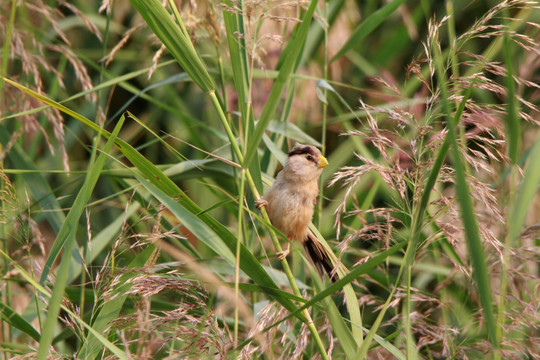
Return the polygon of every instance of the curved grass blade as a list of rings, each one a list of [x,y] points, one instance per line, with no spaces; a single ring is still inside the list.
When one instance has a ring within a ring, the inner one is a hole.
[[[301,59],[300,66],[306,63],[315,56],[318,49],[319,49],[324,38],[324,25],[314,23],[311,27],[306,39],[305,48]],[[343,7],[345,3],[345,0],[329,0],[327,5],[328,9],[328,14],[326,20],[328,24],[328,27],[330,27],[334,24],[336,19],[341,13]]]
[[[175,23],[170,15],[161,4],[159,0],[129,0],[144,19],[151,30],[163,43],[185,71],[191,78],[205,93],[216,89],[215,83],[207,71],[205,66],[197,53],[190,40]]]
[[[230,57],[233,76],[233,80],[238,97],[238,101],[241,115],[244,120],[244,124],[251,122],[253,116],[251,111],[248,113],[249,70],[245,42],[243,17],[237,12],[224,10],[223,15],[224,23],[226,31]],[[235,6],[240,7],[241,3],[232,4],[231,0],[226,0],[222,2],[227,6],[231,7]]]
[[[21,316],[12,308],[6,304],[0,301],[0,310],[2,321],[20,330],[25,334],[29,336],[33,339],[38,342],[40,341],[40,335],[38,331],[25,319]]]
[[[512,163],[516,164],[519,159],[519,145],[521,136],[519,110],[519,106],[515,91],[516,91],[516,87],[514,77],[514,67],[513,44],[507,31],[506,31],[503,38],[503,48],[504,62],[506,69],[505,83],[506,91],[506,114],[505,118],[506,122],[506,140],[508,144],[508,155]],[[509,19],[508,9],[505,9],[505,16]]]
[[[345,284],[343,287],[346,305],[349,313],[349,318],[352,324],[356,324],[351,329],[354,340],[355,339],[357,346],[361,346],[363,339],[363,334],[360,328],[362,325],[362,318],[358,304],[359,304],[357,296],[351,284]],[[311,223],[310,228],[311,230],[319,240],[328,253],[334,264],[339,264],[340,262],[331,250],[331,249],[316,227]],[[342,263],[338,270],[338,275],[341,279],[346,275],[348,271]]]
[[[358,345],[357,341],[353,335],[353,333],[347,325],[343,316],[332,299],[331,297],[327,297],[321,300],[324,309],[332,328],[332,330],[338,339],[340,345],[345,353],[347,359],[354,359]],[[324,286],[322,281],[317,272],[306,259],[306,263],[309,264],[310,270],[313,275],[312,278],[318,291],[322,291]],[[358,307],[358,302],[351,305]]]
[[[82,91],[63,100],[59,101],[60,105],[80,98],[92,93],[117,85],[121,86],[129,80],[142,75],[148,74],[149,68],[145,68],[145,69],[133,71],[113,78],[103,82],[90,89]],[[0,116],[0,122],[4,120],[37,113],[50,107],[52,105],[45,105],[40,107],[36,107],[31,109],[15,113],[6,114],[5,116]],[[162,63],[158,64],[158,69],[176,62],[173,59]],[[84,57],[80,53],[79,56]],[[1,78],[2,82],[5,78]]]
[[[168,196],[156,187],[142,177],[135,174],[137,179],[151,194],[171,211],[181,223],[184,226],[196,237],[214,251],[226,260],[233,268],[235,264],[235,257],[232,252],[215,232],[197,216],[188,211],[172,198]]]

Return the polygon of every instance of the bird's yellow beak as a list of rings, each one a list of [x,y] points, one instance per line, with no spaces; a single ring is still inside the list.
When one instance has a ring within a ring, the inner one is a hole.
[[[321,154],[317,167],[319,168],[323,168],[327,166],[328,164],[328,163],[327,159],[323,156]]]

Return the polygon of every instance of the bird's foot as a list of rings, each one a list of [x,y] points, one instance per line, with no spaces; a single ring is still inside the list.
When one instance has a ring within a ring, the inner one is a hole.
[[[255,202],[255,206],[257,209],[261,209],[263,207],[267,207],[268,205],[268,201],[263,198],[261,198]]]
[[[284,250],[276,253],[278,259],[281,260],[285,259],[289,254],[290,252],[290,243],[287,243],[287,248]]]

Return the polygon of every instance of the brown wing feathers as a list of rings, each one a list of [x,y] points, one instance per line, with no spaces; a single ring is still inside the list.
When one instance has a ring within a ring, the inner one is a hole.
[[[334,267],[331,260],[326,252],[318,240],[313,238],[310,233],[307,237],[306,241],[303,242],[304,247],[321,276],[326,272],[333,283],[338,280],[338,276],[334,272]]]

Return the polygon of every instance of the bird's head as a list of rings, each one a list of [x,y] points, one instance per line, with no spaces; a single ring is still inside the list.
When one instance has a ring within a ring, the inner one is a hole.
[[[285,165],[284,170],[293,175],[305,181],[310,181],[318,178],[321,174],[322,170],[328,163],[327,159],[322,155],[319,149],[313,146],[309,145],[296,144],[294,148],[290,151]]]

